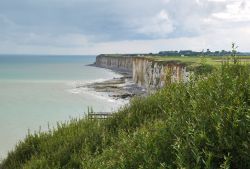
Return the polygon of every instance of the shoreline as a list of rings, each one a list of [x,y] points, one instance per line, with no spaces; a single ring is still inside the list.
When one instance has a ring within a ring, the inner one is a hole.
[[[97,92],[100,93],[107,93],[109,97],[110,97],[116,100],[120,99],[127,100],[128,100],[135,96],[144,96],[146,95],[146,91],[143,87],[139,87],[138,85],[133,82],[132,76],[132,72],[127,71],[119,69],[113,68],[112,69],[96,65],[97,64],[90,64],[86,66],[89,66],[106,69],[113,71],[113,72],[118,74],[122,76],[118,78],[114,78],[100,82],[96,82],[88,84],[81,86],[76,87],[79,88],[84,87],[92,89]]]

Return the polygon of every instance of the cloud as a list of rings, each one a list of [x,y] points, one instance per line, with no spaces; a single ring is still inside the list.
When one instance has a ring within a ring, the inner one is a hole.
[[[133,23],[136,30],[139,34],[143,34],[147,36],[158,38],[167,37],[167,35],[172,32],[173,32],[174,28],[173,24],[171,20],[168,15],[168,14],[165,10],[161,10],[158,14],[152,17],[148,18],[143,18],[139,20],[135,20]]]
[[[226,10],[217,13],[213,13],[212,15],[214,18],[229,22],[249,22],[250,20],[250,2],[244,0],[242,1],[231,1],[231,3],[226,5]]]
[[[230,47],[230,41],[237,41],[242,49],[250,51],[250,47],[245,44],[250,44],[250,40],[246,38],[249,34],[248,30],[250,26],[250,2],[246,0],[135,0],[137,1],[129,0],[54,0],[9,0],[0,2],[0,53],[57,53],[94,54],[109,52],[109,53],[121,51],[128,52],[148,52],[168,49],[172,50],[184,48],[188,49],[221,48]]]

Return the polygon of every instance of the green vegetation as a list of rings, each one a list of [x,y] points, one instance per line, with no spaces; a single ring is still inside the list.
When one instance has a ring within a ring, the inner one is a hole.
[[[201,75],[192,79],[187,83],[170,84],[156,93],[144,98],[134,98],[129,105],[123,108],[113,117],[109,119],[101,121],[84,119],[80,120],[73,120],[67,124],[59,124],[57,130],[52,130],[46,133],[39,133],[28,135],[24,141],[19,143],[14,151],[9,154],[7,159],[2,162],[0,168],[5,169],[67,169],[80,168],[99,169],[108,168],[112,169],[123,168],[133,169],[140,168],[156,169],[171,168],[183,168],[192,169],[207,168],[205,169],[220,168],[225,169],[232,168],[243,169],[250,168],[250,71],[249,66],[237,63],[234,64],[225,63],[217,70],[205,76]]]
[[[182,57],[178,56],[163,56],[157,57],[153,56],[155,57],[150,57],[148,58],[152,58],[158,61],[174,61],[172,60],[179,61],[185,63],[199,63],[203,62],[204,58],[205,57],[206,63],[212,65],[216,66],[220,66],[222,62],[224,62],[229,58],[225,56],[225,57],[206,56],[187,56]],[[237,59],[243,63],[245,62],[248,63],[250,62],[250,56],[237,56]],[[235,56],[233,57],[231,61],[233,64]]]
[[[219,69],[223,63],[236,64],[237,61],[241,64],[249,64],[250,62],[250,56],[240,56],[236,55],[237,51],[236,50],[237,48],[233,42],[232,47],[232,53],[230,57],[226,56],[219,56],[221,57],[215,56],[207,56],[203,55],[199,56],[182,56],[184,57],[176,56],[150,56],[146,58],[148,58],[155,61],[165,63],[171,62],[175,62],[181,64],[185,64],[187,68],[188,71],[191,71],[199,75],[211,73],[214,69]]]

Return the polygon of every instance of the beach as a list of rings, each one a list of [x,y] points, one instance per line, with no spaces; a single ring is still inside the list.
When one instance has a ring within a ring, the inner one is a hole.
[[[77,88],[88,88],[93,89],[97,92],[100,93],[104,93],[108,94],[108,96],[116,100],[127,100],[127,101],[131,98],[135,96],[145,96],[146,94],[146,89],[135,84],[132,78],[132,73],[130,72],[117,69],[113,68],[114,69],[109,69],[111,70],[115,73],[120,75],[120,77],[115,77],[111,79],[106,80],[78,86]],[[94,64],[92,64],[88,66],[90,66],[99,67],[97,68],[107,69]]]

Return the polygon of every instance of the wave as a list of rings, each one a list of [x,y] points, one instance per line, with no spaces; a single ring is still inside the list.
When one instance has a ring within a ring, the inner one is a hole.
[[[128,103],[128,101],[123,99],[115,99],[109,96],[109,94],[105,92],[98,92],[91,88],[90,88],[86,86],[93,83],[102,82],[108,80],[110,80],[110,78],[105,78],[107,79],[101,78],[103,79],[99,79],[87,81],[75,81],[67,82],[67,85],[71,87],[70,89],[67,89],[67,92],[72,93],[70,94],[83,95],[86,97],[86,95],[88,95],[95,98],[99,100],[105,100],[112,103],[116,103],[118,105],[123,105],[127,103]]]
[[[79,87],[83,87],[90,84],[94,83],[101,82],[112,79],[110,78],[99,78],[101,79],[89,80],[80,80],[68,81],[67,80],[66,85],[77,88]]]

